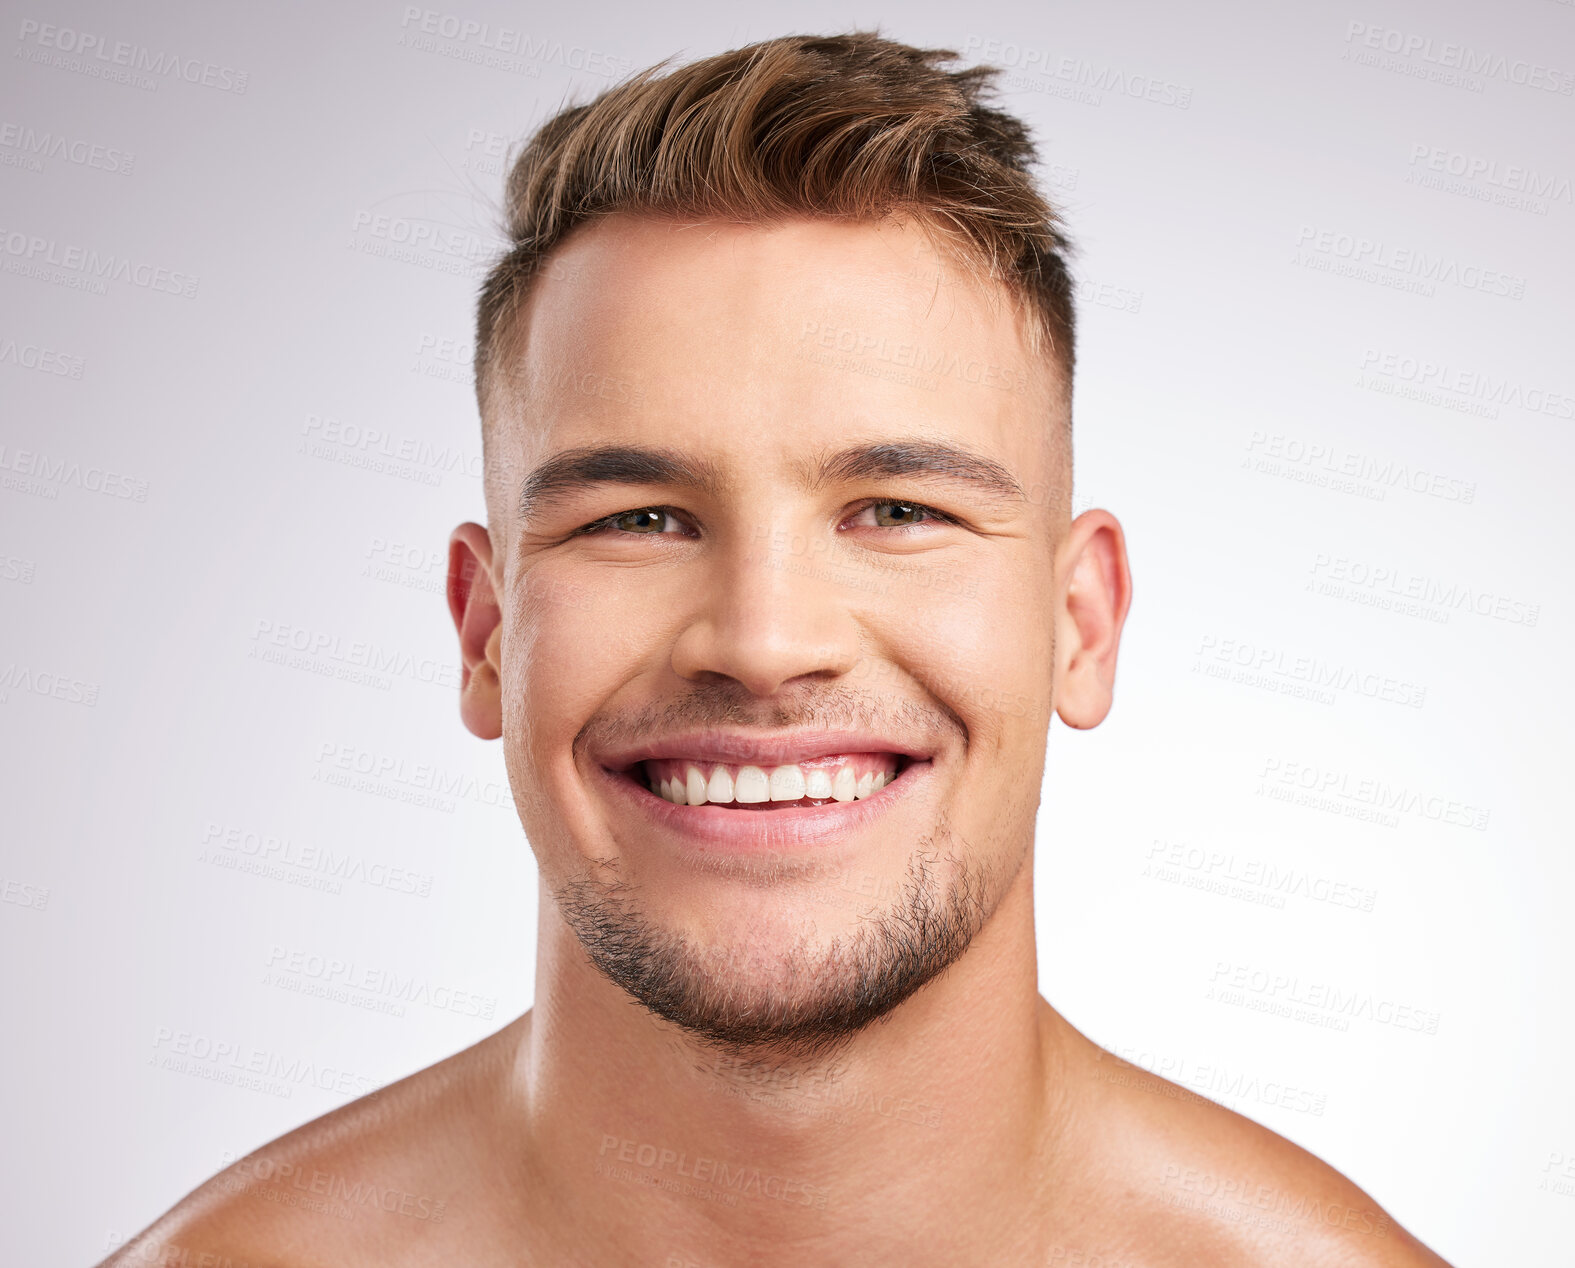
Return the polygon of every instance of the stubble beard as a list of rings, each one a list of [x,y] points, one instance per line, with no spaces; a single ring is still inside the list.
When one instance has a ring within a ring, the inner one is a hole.
[[[898,894],[884,910],[863,917],[856,932],[817,949],[805,934],[791,949],[769,955],[750,945],[701,945],[653,920],[639,906],[636,888],[620,881],[602,882],[590,875],[565,883],[554,892],[558,909],[595,967],[651,1013],[677,1026],[696,1044],[743,1064],[778,1067],[824,1063],[958,960],[990,917],[998,898],[983,867],[958,856],[944,827],[913,850]]]

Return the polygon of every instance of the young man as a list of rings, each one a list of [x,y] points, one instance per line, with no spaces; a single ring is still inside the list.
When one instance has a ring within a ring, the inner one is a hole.
[[[1037,993],[1031,874],[1049,718],[1087,729],[1107,716],[1131,584],[1120,523],[1101,509],[1070,519],[1073,316],[1060,225],[1033,187],[1025,128],[980,101],[990,70],[944,71],[955,55],[863,35],[782,38],[625,83],[545,124],[508,179],[510,251],[483,288],[478,321],[477,385],[485,439],[487,521],[454,531],[448,593],[465,666],[460,714],[476,736],[503,740],[512,791],[542,878],[536,1007],[485,1042],[285,1136],[211,1180],[112,1261],[305,1265],[1440,1265],[1342,1175],[1270,1131],[1117,1060],[1085,1039]]]

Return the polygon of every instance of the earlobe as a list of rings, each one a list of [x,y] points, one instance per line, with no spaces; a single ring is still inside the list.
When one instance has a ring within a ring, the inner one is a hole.
[[[1057,655],[1055,693],[1057,713],[1068,727],[1090,729],[1103,721],[1111,708],[1120,638],[1132,597],[1132,585],[1122,527],[1111,513],[1098,509],[1085,512],[1073,523],[1063,546],[1063,568],[1069,571],[1057,613]]]
[[[501,737],[501,611],[491,577],[492,552],[489,534],[480,524],[466,523],[455,529],[450,539],[447,602],[459,637],[461,658],[460,712],[464,725],[481,739],[495,739]]]

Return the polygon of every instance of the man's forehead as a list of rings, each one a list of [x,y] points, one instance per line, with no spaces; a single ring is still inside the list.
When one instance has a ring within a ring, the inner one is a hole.
[[[788,215],[767,223],[689,218],[653,212],[619,212],[581,224],[553,249],[551,264],[542,267],[540,293],[550,293],[554,283],[605,282],[615,277],[637,285],[649,278],[668,290],[683,291],[698,265],[725,269],[724,278],[742,271],[783,271],[812,286],[818,273],[833,282],[850,269],[861,275],[902,277],[917,263],[929,263],[932,273],[956,274],[947,280],[962,283],[968,272],[946,256],[930,226],[916,216],[858,219]]]
[[[675,221],[623,214],[579,228],[556,249],[538,279],[509,362],[521,389],[538,392],[561,385],[564,364],[594,360],[610,373],[613,361],[644,369],[661,362],[666,377],[686,370],[733,379],[772,359],[801,359],[821,348],[944,373],[949,363],[969,359],[1033,370],[1012,296],[1003,284],[977,278],[939,251],[918,223],[793,220],[770,226]]]
[[[512,361],[514,383],[491,418],[489,460],[500,459],[512,512],[533,471],[562,454],[602,446],[663,447],[706,458],[731,472],[797,474],[794,464],[861,445],[936,445],[991,458],[1029,483],[1050,479],[1042,457],[1064,407],[1053,362],[1030,357],[1008,303],[938,279],[962,278],[916,226],[793,222],[776,227],[668,223],[620,215],[575,233],[543,272]]]

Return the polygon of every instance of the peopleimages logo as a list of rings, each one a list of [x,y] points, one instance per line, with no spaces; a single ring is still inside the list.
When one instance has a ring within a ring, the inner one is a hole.
[[[1296,897],[1362,912],[1372,912],[1378,894],[1373,890],[1301,870],[1293,866],[1282,866],[1259,859],[1238,859],[1235,853],[1179,842],[1156,839],[1147,851],[1143,875],[1183,884],[1187,888],[1210,889],[1209,883],[1187,884],[1187,875],[1200,877],[1203,882],[1219,882],[1259,890],[1279,900],[1264,904],[1284,908],[1286,897]],[[1214,892],[1227,892],[1222,888],[1214,888]],[[1243,895],[1226,893],[1236,898]]]
[[[751,1198],[764,1198],[821,1209],[826,1209],[829,1191],[827,1187],[763,1172],[759,1168],[687,1152],[604,1132],[597,1158],[637,1166],[646,1171],[672,1171],[673,1175],[699,1183],[717,1185],[725,1192]]]
[[[420,36],[436,37],[453,43],[461,53],[460,59],[504,69],[517,69],[512,59],[558,65],[566,69],[613,79],[629,73],[634,68],[631,59],[547,37],[534,37],[526,31],[415,5],[406,5],[402,11],[400,43],[410,42],[414,47],[422,47],[406,37]]]
[[[1470,503],[1475,500],[1476,484],[1395,459],[1349,450],[1335,442],[1308,441],[1282,432],[1270,433],[1254,428],[1244,448],[1256,457],[1294,468],[1313,469],[1350,478],[1371,486],[1376,500],[1383,500],[1386,489],[1400,487],[1445,501]],[[1272,474],[1277,468],[1271,465],[1262,468]],[[1244,467],[1255,460],[1244,459]]]
[[[1207,634],[1202,637],[1194,654],[1199,660],[1267,676],[1283,678],[1316,688],[1342,691],[1372,699],[1420,709],[1425,702],[1427,687],[1386,674],[1374,672],[1368,667],[1327,661],[1315,656],[1299,655],[1277,647],[1229,637]]]
[[[1399,566],[1318,552],[1309,572],[1319,581],[1351,587],[1355,592],[1373,592],[1384,596],[1412,600],[1442,610],[1446,621],[1450,612],[1464,612],[1512,624],[1535,627],[1540,619],[1540,604],[1513,598],[1505,593],[1477,588],[1461,582],[1413,572]]]
[[[1431,403],[1447,403],[1450,396],[1481,405],[1489,417],[1498,417],[1494,406],[1506,406],[1565,420],[1575,419],[1575,392],[1558,390],[1545,384],[1528,384],[1503,375],[1499,376],[1439,358],[1368,348],[1363,355],[1359,370],[1373,378],[1393,384],[1392,393]]]
[[[1409,814],[1428,821],[1484,831],[1488,828],[1490,810],[1437,794],[1427,794],[1405,785],[1395,785],[1376,778],[1355,776],[1350,772],[1298,761],[1271,757],[1266,759],[1259,778],[1273,795],[1274,786],[1314,793],[1337,802],[1341,801],[1371,807],[1381,811]]]
[[[1099,104],[1100,98],[1091,94],[1108,92],[1113,95],[1183,109],[1190,107],[1193,91],[1191,86],[1105,64],[1094,63],[1075,55],[1057,56],[1047,49],[971,34],[964,42],[964,54],[1019,74],[1007,75],[1007,87],[1023,87],[1022,76],[1028,74],[1044,75],[1047,81],[1059,81],[1088,91],[1091,97],[1087,104]]]
[[[1026,392],[1030,386],[1028,372],[1020,366],[1002,366],[959,355],[955,350],[931,347],[906,341],[897,341],[851,328],[805,320],[800,338],[801,345],[814,345],[823,349],[860,356],[868,355],[898,367],[913,369],[924,375],[949,375],[969,384],[1016,392]]]
[[[1303,1088],[1241,1071],[1233,1071],[1218,1063],[1195,1063],[1184,1057],[1153,1053],[1128,1046],[1113,1046],[1106,1050],[1096,1050],[1095,1062],[1110,1062],[1110,1068],[1095,1072],[1096,1079],[1184,1099],[1191,1093],[1203,1093],[1195,1099],[1209,1099],[1223,1103],[1248,1101],[1322,1117],[1327,1105],[1327,1093]],[[1131,1071],[1121,1069],[1122,1064],[1133,1066],[1168,1082],[1158,1085],[1152,1080],[1131,1077]]]
[[[296,948],[273,944],[265,960],[264,984],[361,1006],[379,1005],[372,1010],[403,1014],[403,1004],[419,1004],[441,1011],[492,1020],[498,1003],[497,997],[475,993],[434,981],[421,974],[402,975],[395,971]]]
[[[85,362],[82,356],[42,347],[32,343],[22,343],[10,338],[0,338],[0,365],[12,365],[46,374],[80,380],[83,376]]]
[[[97,705],[101,684],[80,679],[71,674],[38,669],[12,661],[0,671],[0,704],[8,703],[13,691],[91,707]]]
[[[1247,1176],[1230,1177],[1169,1162],[1164,1168],[1160,1184],[1175,1188],[1164,1196],[1168,1204],[1206,1211],[1218,1218],[1240,1224],[1247,1209],[1287,1217],[1302,1224],[1316,1223],[1379,1237],[1387,1236],[1391,1222],[1380,1212],[1370,1208],[1358,1208],[1302,1191],[1284,1189]],[[1279,1225],[1288,1231],[1298,1226],[1282,1220]],[[1182,1191],[1197,1198],[1184,1200]]]
[[[357,1097],[375,1093],[379,1085],[377,1080],[330,1063],[322,1063],[225,1038],[216,1038],[202,1033],[160,1026],[156,1027],[150,1064],[179,1073],[193,1073],[199,1066],[205,1072],[201,1076],[232,1084],[249,1076],[279,1084],[287,1097],[296,1086],[308,1086],[344,1097]]]
[[[468,450],[457,445],[436,443],[409,436],[398,436],[376,427],[368,427],[331,416],[308,413],[302,425],[299,454],[433,486],[441,485],[445,474],[459,474],[480,480],[484,460],[479,450]]]
[[[390,648],[371,640],[349,640],[335,633],[259,618],[252,636],[252,657],[307,669],[306,660],[317,659],[365,671],[374,676],[401,677],[450,690],[457,690],[461,682],[460,668],[455,664],[427,656],[420,656],[400,648]],[[304,660],[294,664],[289,657],[267,655],[270,648],[299,654]]]
[[[228,1169],[214,1182],[221,1189],[288,1205],[302,1205],[329,1214],[354,1217],[353,1207],[435,1223],[444,1221],[449,1199],[419,1194],[376,1181],[254,1154],[234,1162],[229,1154],[224,1159]],[[199,1268],[209,1262],[229,1268],[246,1268],[245,1261],[232,1261],[205,1253],[199,1260],[182,1253],[178,1261],[167,1256],[158,1262]],[[322,1201],[295,1202],[297,1197]]]
[[[458,799],[514,813],[515,803],[508,784],[480,778],[467,771],[449,771],[430,762],[409,761],[403,757],[363,749],[353,745],[324,741],[319,746],[313,780],[383,795],[452,812]]]
[[[1409,166],[1490,186],[1512,193],[1567,203],[1575,202],[1575,185],[1568,174],[1545,173],[1521,164],[1502,163],[1497,159],[1417,142],[1412,145]]]
[[[77,275],[77,281],[89,280],[101,284],[106,281],[124,281],[145,289],[191,298],[195,297],[200,282],[197,277],[146,261],[138,261],[78,245],[65,245],[56,240],[0,227],[0,253],[11,258],[4,263],[7,271],[24,275],[39,274],[51,267]]]
[[[363,232],[374,238],[398,245],[453,256],[472,262],[481,260],[491,253],[492,247],[473,232],[466,229],[447,226],[433,220],[387,215],[363,209],[355,211],[351,232]]]
[[[42,132],[13,122],[0,123],[0,149],[14,151],[19,160],[37,164],[35,170],[41,170],[43,158],[61,159],[74,165],[127,176],[133,170],[134,156],[126,151],[58,133],[47,131]],[[10,165],[19,165],[17,161],[7,160]]]
[[[1524,299],[1527,278],[1445,256],[1360,235],[1302,224],[1296,239],[1297,257],[1291,262],[1404,289],[1415,289],[1431,297],[1435,284],[1445,284],[1516,300]]]
[[[1354,46],[1349,52],[1367,49],[1424,64],[1440,72],[1440,79],[1448,72],[1490,79],[1563,95],[1575,94],[1575,74],[1523,58],[1512,58],[1503,54],[1353,19],[1347,26],[1345,44]]]
[[[156,90],[161,80],[172,78],[222,91],[245,94],[249,73],[201,59],[181,56],[166,50],[156,52],[145,46],[32,19],[22,19],[17,39],[23,43],[17,56],[95,77],[126,82],[143,89]]]
[[[201,840],[205,852],[199,859],[243,871],[265,869],[257,874],[317,878],[337,885],[344,881],[358,882],[373,888],[425,897],[431,895],[433,875],[362,857],[350,851],[337,852],[329,847],[226,824],[222,825],[209,820]]]
[[[1358,989],[1348,990],[1327,982],[1313,981],[1304,982],[1298,975],[1274,973],[1256,966],[1218,960],[1210,978],[1210,996],[1227,1003],[1240,1002],[1241,996],[1275,1000],[1291,1007],[1299,1006],[1343,1020],[1362,1020],[1430,1035],[1437,1035],[1441,1014]],[[1280,1012],[1278,1009],[1256,1008],[1251,1011]],[[1231,992],[1237,992],[1238,999],[1227,998]]]
[[[56,497],[61,487],[73,487],[115,498],[146,502],[149,486],[148,481],[93,465],[84,466],[79,460],[53,457],[47,454],[26,449],[16,449],[0,444],[0,488],[13,488],[51,498]]]

